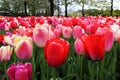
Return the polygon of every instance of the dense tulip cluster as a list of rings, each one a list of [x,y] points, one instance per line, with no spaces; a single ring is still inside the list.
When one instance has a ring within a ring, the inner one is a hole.
[[[0,46],[1,44],[0,51],[0,61],[7,61],[9,60],[15,62],[21,61],[25,62],[26,60],[32,62],[32,64],[30,63],[22,64],[24,63],[19,63],[16,65],[14,64],[8,68],[7,73],[10,80],[31,80],[32,76],[32,65],[34,65],[34,70],[37,70],[36,67],[41,64],[38,64],[40,59],[45,61],[46,62],[52,67],[59,67],[65,63],[67,61],[72,61],[73,58],[69,57],[69,55],[75,56],[77,54],[73,54],[75,53],[79,54],[76,56],[80,56],[84,55],[89,58],[88,59],[92,60],[97,61],[103,60],[107,52],[111,51],[115,41],[120,43],[120,18],[118,17],[103,17],[99,16],[93,17],[94,16],[82,17],[42,17],[44,16],[37,17],[33,16],[27,17],[10,17],[0,16],[0,28],[1,32],[0,37]],[[44,49],[43,54],[41,50],[41,49]],[[13,55],[12,59],[9,58]],[[15,59],[19,57],[19,60]],[[43,55],[42,56],[42,57],[39,56]],[[11,54],[14,53],[16,54]]]

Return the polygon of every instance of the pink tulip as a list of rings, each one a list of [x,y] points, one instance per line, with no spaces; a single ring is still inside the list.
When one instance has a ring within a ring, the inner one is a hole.
[[[14,40],[14,44],[15,52],[18,58],[23,59],[27,59],[31,58],[33,49],[32,43],[32,39],[29,37],[25,36],[21,37],[22,36],[17,36]]]
[[[51,29],[51,26],[47,24],[41,24],[43,25],[38,24],[34,27],[36,28],[33,30],[33,39],[37,46],[42,47],[44,47],[46,43],[46,41],[54,36],[54,35]]]
[[[75,40],[74,47],[76,53],[81,55],[84,54],[84,45],[81,39],[79,38],[78,38]]]
[[[0,48],[0,61],[4,61],[2,60],[6,61],[10,60],[10,56],[11,58],[13,48],[9,46],[3,46],[1,47]]]
[[[120,42],[120,29],[119,25],[115,24],[111,25],[110,27],[114,35],[115,40],[119,42]]]
[[[68,38],[70,38],[72,33],[72,28],[71,27],[67,27],[63,26],[62,29],[62,31],[63,37]]]
[[[76,26],[73,28],[73,32],[72,35],[73,33],[73,38],[77,38],[81,36],[84,32],[84,28],[83,30],[80,26]]]
[[[37,46],[42,47],[44,47],[46,42],[47,41],[49,36],[48,33],[49,33],[47,28],[42,26],[38,24],[37,24],[34,30],[33,31],[33,39]]]
[[[28,62],[24,64],[20,62],[18,64],[17,62],[17,66],[14,62],[7,70],[7,74],[10,80],[32,80],[32,64]]]

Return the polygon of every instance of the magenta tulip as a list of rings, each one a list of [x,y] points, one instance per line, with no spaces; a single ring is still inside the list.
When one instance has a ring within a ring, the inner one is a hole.
[[[32,64],[28,62],[24,64],[20,62],[18,64],[17,62],[17,66],[14,62],[7,70],[7,74],[10,80],[32,80]]]

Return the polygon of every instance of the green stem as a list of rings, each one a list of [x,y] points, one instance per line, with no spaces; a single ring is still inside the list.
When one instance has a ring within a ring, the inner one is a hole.
[[[99,80],[99,62],[97,60],[96,65],[96,80]]]
[[[95,77],[94,72],[94,63],[92,61],[88,61],[88,65],[89,73],[90,80],[94,80],[94,75]]]
[[[56,77],[57,79],[56,73],[57,75],[56,70],[56,68],[53,68],[53,80],[57,80]]]
[[[35,64],[34,55],[32,55],[32,61],[33,73],[33,79],[36,80],[35,74],[36,68]]]
[[[41,80],[47,80],[45,73],[46,73],[45,65],[44,54],[44,49],[42,48],[40,48],[38,52],[40,53],[38,53],[40,57],[38,58],[41,58],[40,64],[41,72]]]
[[[79,68],[78,75],[80,78],[82,80],[83,76],[83,57],[85,56],[81,55],[77,55],[77,60],[76,58],[77,63],[76,61],[77,65],[77,69],[75,70],[78,70]]]
[[[101,62],[100,68],[99,72],[100,70],[100,80],[103,80],[104,76],[103,72],[104,74],[104,58]]]
[[[46,80],[45,74],[43,66],[43,64],[40,65],[41,71],[41,80]]]
[[[5,78],[8,80],[8,78],[6,74],[6,70],[8,70],[6,68],[7,62],[3,62],[4,64],[4,70],[5,72],[2,78],[2,80],[5,80]]]

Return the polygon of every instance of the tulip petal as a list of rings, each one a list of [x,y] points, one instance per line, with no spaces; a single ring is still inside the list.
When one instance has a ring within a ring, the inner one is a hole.
[[[48,35],[49,37],[47,28],[43,27],[36,27],[33,31],[33,36],[34,42],[35,42],[37,46],[44,47],[47,40],[48,40]]]
[[[28,70],[26,69],[22,70],[24,69],[18,69],[15,74],[15,80],[29,80],[28,74]]]
[[[28,71],[29,80],[32,80],[32,64],[30,63],[25,63],[25,65]]]
[[[16,66],[14,63],[9,69],[8,67],[7,74],[10,79],[11,80],[15,80],[15,78]]]
[[[104,36],[96,35],[92,34],[88,36],[87,36],[85,40],[84,39],[85,45],[85,51],[88,57],[92,59],[93,60],[102,60],[104,56],[105,48],[105,43]]]
[[[62,64],[62,60],[61,62],[60,58],[63,59],[63,56],[61,55],[65,55],[62,53],[64,53],[64,49],[62,45],[61,44],[52,42],[52,43],[49,44],[46,52],[47,57],[46,58],[48,62],[49,65],[54,66],[58,66]]]
[[[21,58],[22,59],[29,59],[32,55],[32,45],[29,41],[25,40],[23,40],[19,42],[16,47],[15,50],[17,57]]]

